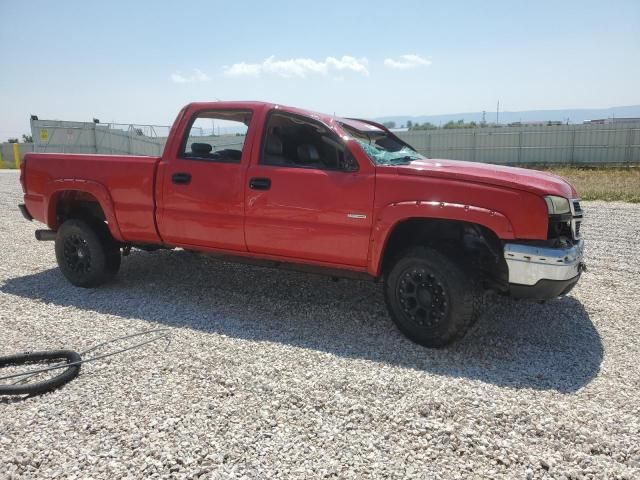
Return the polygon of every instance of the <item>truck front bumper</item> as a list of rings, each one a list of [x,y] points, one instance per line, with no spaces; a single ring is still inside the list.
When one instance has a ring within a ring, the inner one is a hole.
[[[586,268],[583,262],[584,242],[581,238],[572,246],[565,248],[551,248],[518,243],[507,243],[504,247],[504,255],[509,272],[510,296],[517,298],[528,298],[540,300],[548,299],[567,294],[575,285],[578,281],[582,272]]]

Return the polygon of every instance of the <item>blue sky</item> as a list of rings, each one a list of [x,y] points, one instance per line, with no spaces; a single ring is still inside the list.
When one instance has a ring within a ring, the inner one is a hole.
[[[29,113],[49,118],[169,124],[181,106],[190,101],[216,99],[252,99],[273,101],[336,114],[371,117],[399,114],[417,115],[493,110],[499,98],[503,110],[603,107],[640,104],[640,1],[469,1],[445,2],[411,1],[317,2],[255,1],[124,2],[0,0],[0,53],[2,60],[0,79],[0,139],[28,132]]]

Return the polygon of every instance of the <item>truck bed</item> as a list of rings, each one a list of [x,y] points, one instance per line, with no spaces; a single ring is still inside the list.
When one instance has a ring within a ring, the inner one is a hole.
[[[47,224],[52,229],[57,229],[57,221],[53,212],[57,200],[63,192],[72,190],[83,184],[78,190],[90,191],[96,198],[102,196],[100,203],[106,202],[111,208],[111,212],[104,212],[111,231],[118,240],[139,243],[161,243],[155,224],[154,180],[157,166],[161,158],[147,156],[76,154],[32,153],[25,156],[22,175],[26,206],[29,212],[35,219]]]

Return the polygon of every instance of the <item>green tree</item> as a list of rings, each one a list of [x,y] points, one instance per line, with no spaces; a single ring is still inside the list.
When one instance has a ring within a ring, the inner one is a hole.
[[[23,143],[33,143],[33,140],[32,135],[22,134]]]
[[[438,128],[438,127],[430,122],[425,122],[421,124],[417,123],[412,126],[411,130],[433,130]]]
[[[409,130],[411,130],[413,125],[413,122],[410,120],[408,120],[406,125]]]
[[[18,138],[10,138],[6,141],[8,141],[8,143],[18,143]]]
[[[463,129],[476,128],[477,126],[476,122],[465,123],[463,119],[461,119],[456,122],[452,121],[447,122],[443,127],[445,129]]]
[[[393,121],[388,121],[381,124],[384,126],[388,129],[392,129],[396,127],[396,123]]]

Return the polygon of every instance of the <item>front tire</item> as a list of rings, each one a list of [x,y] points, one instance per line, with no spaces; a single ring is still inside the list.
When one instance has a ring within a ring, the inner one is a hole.
[[[69,282],[75,286],[86,288],[93,288],[108,282],[117,274],[121,261],[120,248],[111,236],[106,226],[100,222],[93,224],[77,219],[71,219],[64,222],[58,230],[55,243],[55,249],[57,262],[60,269]]]
[[[436,250],[418,246],[406,252],[394,265],[386,278],[384,291],[386,303],[390,314],[397,326],[410,340],[427,347],[442,347],[461,337],[466,333],[474,318],[474,285],[472,280],[458,265]]]

